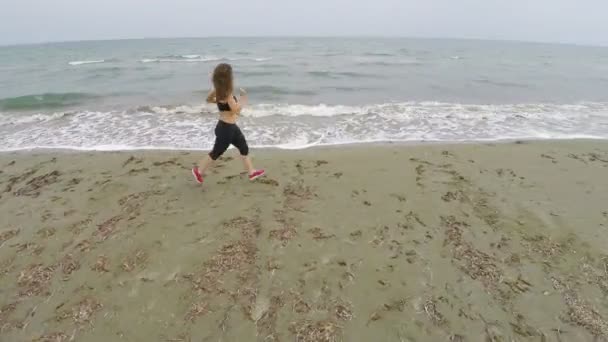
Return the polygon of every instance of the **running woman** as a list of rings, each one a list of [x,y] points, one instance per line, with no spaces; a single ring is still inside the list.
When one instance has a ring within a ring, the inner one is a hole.
[[[249,156],[249,148],[245,137],[236,123],[243,107],[247,105],[248,101],[246,92],[240,88],[240,101],[233,93],[233,73],[231,65],[223,63],[217,66],[214,70],[212,78],[214,88],[209,93],[207,97],[207,103],[216,103],[219,111],[219,120],[215,129],[215,133],[216,139],[212,150],[200,164],[192,169],[192,173],[195,179],[199,184],[203,184],[205,171],[224,153],[231,144],[239,150],[244,166],[248,174],[249,180],[254,180],[264,175],[266,171],[254,169],[253,165]]]

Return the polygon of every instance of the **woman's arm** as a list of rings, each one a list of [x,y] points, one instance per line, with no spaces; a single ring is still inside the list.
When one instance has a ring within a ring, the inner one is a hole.
[[[242,106],[239,102],[238,103],[232,95],[228,98],[227,102],[231,110],[231,113],[237,115],[241,114]]]
[[[248,104],[248,96],[246,91],[242,88],[240,88],[240,99],[241,107],[246,107]]]
[[[207,96],[207,100],[206,98],[207,103],[217,103],[216,92],[215,90],[210,90]]]

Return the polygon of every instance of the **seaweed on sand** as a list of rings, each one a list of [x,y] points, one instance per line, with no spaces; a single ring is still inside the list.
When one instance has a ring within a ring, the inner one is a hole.
[[[333,321],[327,319],[325,320],[316,321],[306,320],[292,323],[289,329],[291,333],[295,335],[295,342],[336,342],[342,340],[342,328]]]

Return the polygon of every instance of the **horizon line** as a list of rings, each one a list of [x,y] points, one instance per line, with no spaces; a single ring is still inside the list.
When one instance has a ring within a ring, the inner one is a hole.
[[[455,37],[427,37],[405,36],[360,35],[336,35],[332,36],[312,35],[293,35],[289,36],[277,35],[241,36],[234,36],[228,35],[226,36],[203,36],[149,37],[110,38],[104,39],[74,39],[50,41],[0,44],[0,48],[9,47],[15,47],[43,45],[79,43],[104,42],[120,41],[143,40],[202,39],[254,39],[259,38],[282,39],[298,38],[302,39],[306,38],[313,39],[337,39],[341,38],[348,39],[368,39],[372,38],[381,39],[400,39],[423,40],[442,40],[496,42],[536,44],[543,45],[560,45],[586,47],[595,47],[604,48],[608,47],[608,43],[604,44],[580,43],[552,41],[519,40],[515,39],[501,39],[479,38]]]

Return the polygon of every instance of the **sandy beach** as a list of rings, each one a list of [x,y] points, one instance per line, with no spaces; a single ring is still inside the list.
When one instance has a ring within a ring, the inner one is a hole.
[[[193,182],[189,168],[203,153],[171,151],[119,152],[70,152],[38,151],[0,154],[0,341],[520,341],[605,341],[608,335],[608,141],[549,141],[496,144],[428,145],[365,145],[292,151],[256,150],[253,161],[267,169],[268,177],[252,183],[247,181],[234,149],[229,151],[200,187]]]

